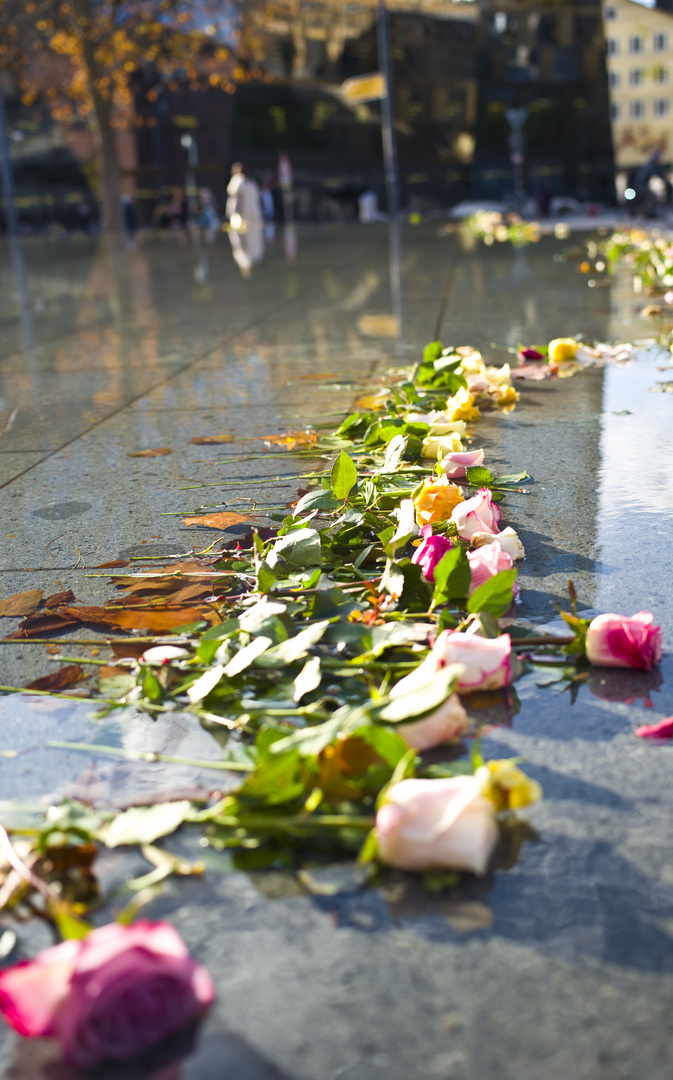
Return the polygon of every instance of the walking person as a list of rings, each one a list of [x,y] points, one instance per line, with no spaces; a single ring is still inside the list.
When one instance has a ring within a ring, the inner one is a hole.
[[[244,165],[239,161],[232,165],[231,178],[227,188],[226,214],[230,226],[229,235],[233,256],[244,278],[249,278],[254,265],[262,260],[264,253],[264,217],[260,190],[255,180],[247,175]]]

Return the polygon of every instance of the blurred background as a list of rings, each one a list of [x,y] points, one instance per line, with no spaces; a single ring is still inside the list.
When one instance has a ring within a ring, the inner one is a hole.
[[[8,227],[8,184],[21,232],[178,230],[194,220],[213,230],[224,224],[232,164],[241,160],[260,190],[265,221],[371,221],[393,210],[436,216],[458,205],[500,206],[542,216],[627,202],[648,169],[660,202],[670,196],[673,0],[649,6],[630,0],[579,0],[385,0],[204,0],[0,0],[0,130],[4,187],[0,228]],[[385,184],[386,123],[388,127],[388,194]]]

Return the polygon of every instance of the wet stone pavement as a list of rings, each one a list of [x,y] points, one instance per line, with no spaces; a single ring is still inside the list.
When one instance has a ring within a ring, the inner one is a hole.
[[[204,879],[171,880],[145,914],[171,919],[214,976],[219,998],[196,1049],[182,1066],[181,1079],[394,1080],[670,1080],[673,989],[673,748],[637,741],[633,729],[673,713],[673,616],[670,559],[673,510],[673,397],[652,391],[671,353],[645,341],[631,364],[583,373],[570,380],[524,384],[516,411],[482,420],[479,430],[489,466],[532,473],[529,495],[509,495],[502,510],[526,544],[519,615],[537,626],[550,622],[572,576],[584,610],[654,611],[668,654],[655,674],[595,671],[574,699],[531,674],[517,684],[520,712],[498,718],[483,746],[485,757],[520,755],[544,789],[544,800],[526,812],[538,840],[525,843],[514,866],[435,896],[403,874],[387,876],[381,888],[359,891],[346,863],[320,872],[321,892],[310,896],[290,873],[235,873],[228,858],[178,833],[166,847],[207,864]],[[386,230],[380,226],[301,229],[296,260],[288,262],[279,236],[250,280],[241,279],[225,240],[203,251],[154,240],[115,259],[88,240],[24,243],[26,295],[18,291],[7,249],[0,249],[0,497],[2,505],[0,596],[36,587],[51,593],[72,588],[80,603],[99,604],[111,594],[108,582],[89,567],[134,553],[175,553],[206,547],[218,534],[183,523],[180,515],[227,497],[233,509],[282,507],[296,496],[295,463],[276,454],[261,459],[262,436],[304,427],[333,428],[363,382],[391,363],[410,361],[431,338],[480,347],[489,361],[504,362],[508,348],[574,332],[613,341],[651,338],[659,329],[639,318],[627,283],[593,290],[560,255],[576,242],[548,240],[516,252],[507,244],[467,251],[429,225],[403,231],[401,310],[392,310]],[[223,748],[185,713],[156,721],[130,714],[92,721],[92,703],[12,695],[0,697],[0,798],[32,802],[69,795],[115,803],[223,777],[193,766],[128,761],[48,748],[48,740],[98,743],[216,762]],[[52,1046],[25,1042],[0,1030],[0,1077],[55,1078]],[[0,683],[19,686],[54,669],[43,646],[0,645]],[[140,855],[110,852],[96,865],[106,891],[148,868]],[[20,926],[20,947],[27,956],[50,942],[48,929],[37,922]],[[222,445],[193,445],[190,438],[227,434],[235,441]],[[134,459],[130,452],[168,446],[170,456]],[[390,336],[401,316],[402,342]]]

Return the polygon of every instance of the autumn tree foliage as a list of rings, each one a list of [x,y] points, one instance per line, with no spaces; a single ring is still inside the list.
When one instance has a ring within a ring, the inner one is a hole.
[[[175,77],[185,80],[194,88],[209,85],[233,92],[240,65],[227,45],[220,43],[223,18],[235,27],[236,5],[225,0],[9,0],[0,0],[0,64],[19,88],[24,104],[46,100],[54,119],[62,123],[81,121],[90,123],[97,133],[99,144],[101,218],[105,232],[122,231],[119,170],[114,129],[139,122],[134,113],[133,76],[141,69],[152,76],[158,88]]]

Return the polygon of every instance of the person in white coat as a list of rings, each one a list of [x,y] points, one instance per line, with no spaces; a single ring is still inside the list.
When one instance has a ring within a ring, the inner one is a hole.
[[[229,221],[229,235],[233,256],[240,269],[242,277],[250,277],[252,266],[262,260],[264,253],[264,217],[260,190],[255,180],[247,176],[243,164],[239,162],[232,164],[232,174],[227,189],[226,215]]]

